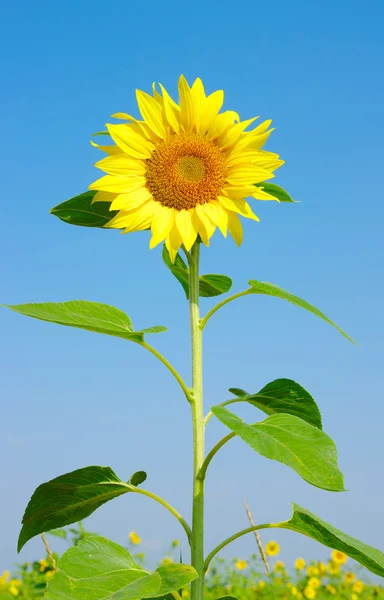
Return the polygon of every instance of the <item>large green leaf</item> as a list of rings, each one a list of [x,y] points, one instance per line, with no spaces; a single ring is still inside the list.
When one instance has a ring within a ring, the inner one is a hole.
[[[92,201],[97,191],[87,191],[64,202],[52,208],[50,212],[66,223],[79,226],[104,228],[115,215],[119,211],[110,211],[110,202],[96,202],[92,204]]]
[[[319,518],[314,514],[294,503],[293,506],[294,511],[291,520],[277,524],[277,526],[286,529],[292,530],[305,535],[314,539],[326,546],[343,552],[360,563],[374,573],[384,577],[384,555],[381,551],[370,546],[346,534]]]
[[[336,447],[332,439],[321,430],[290,414],[275,414],[256,424],[249,425],[225,408],[217,406],[212,408],[213,413],[217,418],[257,452],[267,458],[283,463],[297,472],[304,480],[317,487],[331,491],[344,491],[343,476],[338,467]]]
[[[232,286],[232,281],[228,276],[216,274],[207,274],[199,277],[199,295],[202,297],[214,297],[228,292]],[[175,263],[172,263],[166,246],[164,244],[163,251],[163,260],[169,269],[182,286],[186,294],[186,297],[189,298],[189,268],[179,254],[176,255]]]
[[[161,326],[157,326],[139,331],[134,331],[130,318],[122,311],[112,306],[95,302],[78,300],[61,303],[43,303],[37,304],[3,305],[14,311],[27,316],[46,321],[118,337],[137,342],[142,342],[144,338],[144,334],[165,332],[167,328]]]
[[[278,185],[266,182],[262,182],[254,185],[262,189],[267,193],[275,197],[281,202],[288,202],[292,203],[295,202],[288,193],[288,192]]]
[[[298,417],[316,427],[322,430],[322,423],[320,413],[316,403],[310,394],[300,385],[294,381],[289,379],[282,378],[270,382],[255,394],[249,394],[243,390],[236,388],[230,388],[230,391],[235,395],[269,415],[277,413],[282,413],[291,414]]]
[[[262,282],[255,280],[251,280],[248,282],[251,287],[249,293],[268,295],[283,299],[289,302],[307,310],[325,321],[337,329],[342,335],[355,344],[354,340],[348,336],[345,332],[318,309],[304,300],[273,284],[266,282]]]
[[[189,565],[164,565],[152,574],[144,570],[141,566],[137,565],[128,551],[117,544],[100,536],[94,536],[83,541],[73,548],[67,550],[58,562],[58,570],[49,582],[45,598],[51,600],[140,600],[148,598],[152,598],[156,595],[166,595],[186,585],[197,577],[197,572]]]
[[[126,483],[119,479],[110,467],[90,466],[60,476],[39,486],[32,495],[23,517],[21,530],[18,543],[18,551],[33,537],[41,533],[63,527],[81,520],[87,517],[103,504],[121,495],[135,490],[135,486],[131,483]]]

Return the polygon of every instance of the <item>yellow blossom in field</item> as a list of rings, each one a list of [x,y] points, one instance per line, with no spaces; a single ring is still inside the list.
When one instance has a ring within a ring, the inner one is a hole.
[[[55,572],[54,570],[51,570],[46,573],[46,579],[49,580],[54,576]]]
[[[20,593],[20,591],[18,587],[11,585],[10,585],[8,589],[8,592],[12,595],[10,596],[17,597]]]
[[[297,595],[297,598],[301,600],[303,597],[303,596],[302,592],[299,591]]]
[[[280,547],[278,543],[274,541],[270,541],[266,544],[265,549],[266,554],[272,557],[278,555],[280,551]]]
[[[131,531],[129,535],[129,538],[132,544],[137,545],[138,545],[141,543],[141,539],[137,534],[136,532],[132,531]]]
[[[320,574],[318,567],[310,565],[309,565],[306,570],[306,574],[310,577],[317,576]]]
[[[291,586],[290,590],[292,595],[292,596],[297,597],[298,595],[298,591],[296,587],[295,586]]]
[[[364,583],[360,580],[356,580],[353,585],[352,588],[353,592],[360,593],[362,592],[364,587]]]
[[[266,586],[266,582],[262,580],[260,580],[257,585],[259,590],[261,590],[265,588]]]
[[[9,585],[11,585],[15,587],[21,587],[22,585],[22,581],[19,579],[12,579],[9,581]]]
[[[321,562],[318,563],[319,574],[322,575],[326,575],[327,571],[327,565],[325,563]]]
[[[302,558],[297,558],[295,561],[294,565],[297,570],[302,570],[305,568],[306,564],[305,560]]]
[[[312,587],[313,589],[317,589],[321,586],[321,582],[319,578],[315,577],[312,577],[308,580],[307,585],[308,587]]]
[[[242,240],[242,226],[238,216],[259,221],[245,199],[250,197],[260,200],[278,200],[264,190],[262,183],[274,177],[273,172],[283,164],[278,155],[262,149],[271,132],[269,119],[249,131],[245,131],[256,119],[242,121],[236,112],[229,110],[220,113],[225,98],[222,89],[206,96],[202,81],[198,77],[190,88],[183,75],[178,82],[179,104],[175,102],[160,83],[160,94],[154,85],[151,95],[139,90],[135,91],[142,121],[123,112],[112,116],[125,122],[121,124],[107,124],[107,132],[115,145],[103,146],[92,144],[109,155],[95,165],[107,174],[90,185],[89,189],[97,192],[92,202],[105,201],[110,203],[110,210],[119,212],[105,226],[124,230],[125,233],[150,229],[152,233],[151,249],[164,240],[173,262],[182,243],[189,251],[198,236],[206,246],[217,227],[225,237],[228,229],[238,246]]]
[[[351,600],[359,600],[359,597],[356,593],[352,593],[351,598]]]
[[[239,570],[244,570],[246,569],[248,565],[247,561],[243,560],[237,560],[236,563],[236,568]]]
[[[42,559],[40,560],[39,561],[39,568],[40,572],[44,572],[49,566],[48,560]]]
[[[333,550],[331,554],[332,561],[337,564],[343,565],[347,563],[348,558],[346,554],[338,550]]]
[[[352,572],[347,572],[344,577],[344,581],[347,583],[352,583],[356,578],[355,574]]]
[[[161,562],[161,564],[171,564],[173,563],[173,559],[170,557],[164,557]]]
[[[332,595],[336,595],[337,591],[335,587],[333,585],[329,584],[327,584],[325,590]]]
[[[181,594],[182,598],[188,598],[190,595],[189,589],[187,588],[183,588],[183,589]]]
[[[5,570],[2,575],[1,577],[6,581],[10,576],[10,572],[7,570]]]
[[[330,574],[335,575],[339,573],[340,571],[340,565],[330,561],[328,564],[328,570]]]
[[[285,566],[284,562],[279,560],[279,561],[276,562],[275,567],[274,567],[277,572],[280,572],[285,571]]]
[[[312,599],[316,597],[316,591],[314,588],[310,587],[306,587],[304,591],[304,594],[305,598],[310,599]]]

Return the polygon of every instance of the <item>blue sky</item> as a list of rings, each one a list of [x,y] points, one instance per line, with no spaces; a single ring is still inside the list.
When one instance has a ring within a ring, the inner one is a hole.
[[[202,271],[225,273],[233,278],[235,292],[243,289],[250,278],[271,281],[313,302],[361,344],[356,348],[323,322],[291,305],[271,298],[247,297],[225,308],[213,318],[205,336],[205,406],[228,399],[228,387],[242,387],[253,392],[277,377],[293,378],[309,390],[320,405],[326,430],[336,441],[349,493],[333,494],[311,487],[284,466],[259,457],[237,439],[223,449],[212,464],[207,485],[207,550],[247,524],[242,502],[246,498],[257,522],[278,521],[289,517],[293,500],[349,533],[383,550],[382,465],[384,445],[382,431],[383,246],[382,153],[383,138],[382,21],[384,13],[382,1],[276,2],[272,3],[196,1],[191,6],[173,1],[137,3],[89,1],[54,3],[43,0],[37,4],[24,1],[3,4],[0,43],[2,47],[2,216],[0,224],[1,302],[10,303],[88,299],[112,304],[126,311],[138,328],[162,323],[170,331],[151,340],[188,379],[189,375],[188,309],[181,288],[161,263],[161,249],[149,252],[147,232],[123,237],[116,232],[71,227],[48,215],[51,207],[85,190],[97,175],[93,165],[99,157],[89,143],[90,134],[101,129],[111,113],[121,111],[136,114],[135,87],[149,91],[153,80],[159,80],[174,94],[180,72],[190,80],[201,75],[208,91],[225,89],[225,107],[239,111],[242,118],[272,118],[276,128],[267,145],[287,161],[275,179],[302,203],[290,206],[258,202],[254,207],[262,223],[245,222],[245,241],[240,249],[217,233],[209,250],[203,250]],[[110,465],[123,480],[141,468],[148,472],[148,488],[168,500],[189,517],[191,472],[189,409],[175,382],[154,358],[136,345],[116,339],[33,321],[4,310],[0,312],[0,338],[2,421],[0,445],[2,482],[0,570],[17,561],[16,541],[24,508],[35,486],[62,473],[92,464]],[[163,509],[144,498],[127,495],[105,506],[87,521],[87,527],[124,544],[131,529],[140,532],[148,558],[155,561],[173,538],[183,537],[178,524]],[[326,558],[328,552],[316,543],[292,533],[276,531],[273,536],[282,544],[282,558],[288,563],[297,555]],[[251,535],[226,550],[223,555],[246,557],[256,549]],[[21,553],[21,561],[44,554],[39,539],[30,542]],[[224,434],[224,428],[212,418],[208,433],[208,447]],[[238,413],[254,421],[254,412],[240,408]],[[204,300],[203,312],[214,303]]]

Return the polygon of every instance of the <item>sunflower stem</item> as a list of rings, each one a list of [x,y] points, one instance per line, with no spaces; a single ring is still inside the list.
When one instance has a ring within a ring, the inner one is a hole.
[[[189,302],[190,310],[190,323],[192,347],[192,397],[191,401],[193,433],[193,452],[194,462],[192,524],[191,561],[198,574],[198,579],[191,583],[191,600],[203,600],[204,592],[204,481],[198,477],[199,472],[204,461],[204,432],[203,392],[202,337],[202,330],[199,309],[199,258],[200,246],[197,241],[192,248],[189,258],[189,274],[190,296]]]

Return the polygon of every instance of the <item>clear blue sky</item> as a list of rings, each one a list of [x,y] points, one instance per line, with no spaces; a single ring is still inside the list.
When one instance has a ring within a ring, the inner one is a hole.
[[[117,232],[71,227],[48,215],[50,207],[85,190],[97,174],[92,164],[100,157],[88,142],[91,133],[101,129],[111,113],[121,111],[136,114],[135,87],[149,91],[153,80],[159,80],[174,93],[180,72],[190,80],[200,75],[209,91],[225,89],[226,107],[239,111],[242,119],[257,115],[273,119],[276,129],[267,145],[287,161],[274,180],[288,189],[301,204],[254,203],[262,223],[245,222],[245,242],[240,249],[216,235],[210,249],[203,252],[203,271],[229,274],[239,292],[251,277],[276,283],[316,304],[361,344],[358,350],[325,323],[287,303],[269,298],[248,297],[223,309],[212,321],[205,337],[205,406],[228,399],[228,387],[238,386],[253,392],[276,377],[292,377],[308,389],[320,405],[326,431],[336,439],[349,493],[335,495],[309,486],[287,468],[258,456],[240,441],[233,441],[215,458],[207,484],[207,549],[247,523],[242,504],[246,498],[257,521],[282,520],[289,517],[293,500],[346,531],[384,550],[382,350],[383,331],[383,82],[382,1],[272,2],[173,2],[82,1],[30,3],[25,0],[3,3],[1,13],[2,209],[0,227],[1,303],[87,299],[112,304],[126,311],[138,328],[163,323],[170,331],[151,341],[189,378],[187,307],[181,288],[161,263],[161,249],[149,252],[147,233],[122,236]],[[31,320],[4,310],[0,312],[1,400],[1,532],[0,571],[17,560],[15,547],[22,513],[35,486],[58,475],[91,464],[111,465],[122,479],[139,469],[148,471],[148,488],[165,497],[188,516],[191,475],[189,408],[171,377],[151,355],[129,342]],[[123,544],[130,529],[139,532],[150,560],[156,559],[174,537],[183,537],[178,524],[162,508],[141,497],[126,496],[103,507],[85,524]],[[317,544],[290,532],[276,532],[286,563],[298,555],[325,557],[328,553]],[[251,535],[227,549],[227,556],[246,556],[256,549]],[[44,554],[39,540],[31,541],[21,553],[22,561]],[[208,435],[209,446],[224,433],[223,427],[212,419]],[[239,413],[255,421],[255,413],[239,409]],[[205,311],[213,302],[203,301]]]

